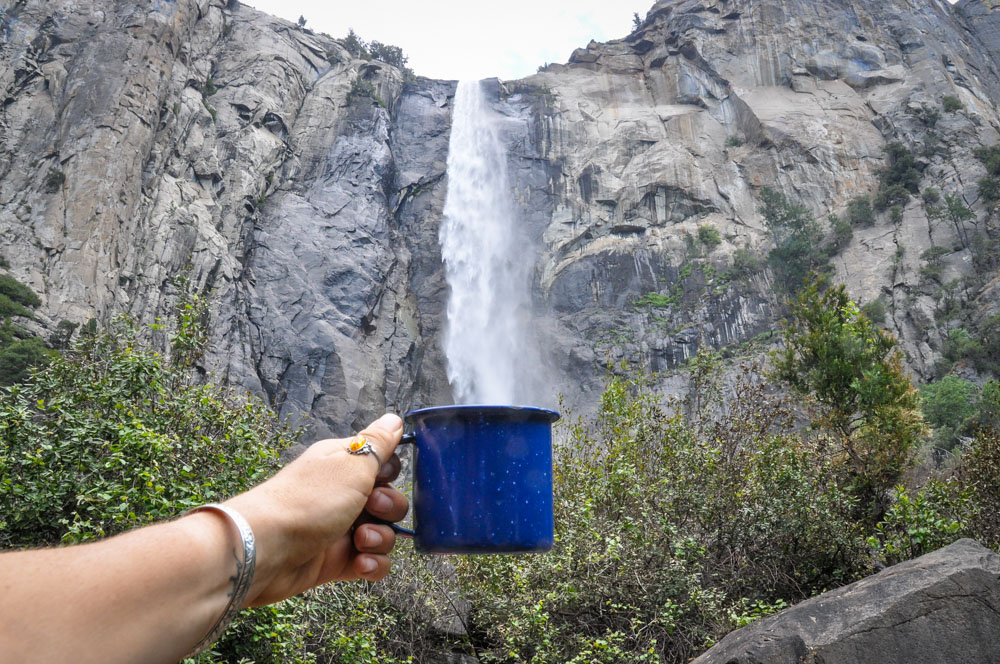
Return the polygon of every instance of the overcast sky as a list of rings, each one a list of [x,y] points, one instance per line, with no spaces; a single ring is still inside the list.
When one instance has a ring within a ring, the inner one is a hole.
[[[544,63],[565,63],[575,48],[586,46],[590,40],[604,41],[624,37],[630,32],[635,11],[644,18],[654,0],[333,0],[242,0],[247,4],[274,15],[294,21],[301,15],[307,19],[307,27],[340,39],[352,28],[365,41],[376,40],[401,47],[416,74],[439,79],[478,79],[496,76],[509,80],[533,74]]]

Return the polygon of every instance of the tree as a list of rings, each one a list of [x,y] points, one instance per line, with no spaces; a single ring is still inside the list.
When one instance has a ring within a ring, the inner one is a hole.
[[[878,518],[884,510],[886,491],[891,488],[910,461],[912,452],[926,431],[919,407],[918,393],[903,372],[902,361],[895,338],[872,324],[859,310],[842,285],[821,292],[817,283],[812,282],[791,305],[791,317],[785,324],[783,334],[785,347],[774,354],[774,374],[796,393],[811,397],[819,408],[813,424],[833,438],[856,493],[871,509],[870,516]]]
[[[343,43],[344,47],[352,56],[367,60],[371,57],[367,49],[367,45],[357,34],[351,27]]]
[[[40,306],[41,300],[28,286],[7,275],[0,275],[0,385],[11,385],[27,378],[32,368],[47,363],[51,353],[40,338],[12,322],[13,317],[32,318],[33,314],[31,310]]]
[[[977,411],[978,390],[973,383],[953,375],[946,375],[941,380],[924,385],[920,390],[922,410],[925,419],[935,430],[935,441],[938,447],[947,450],[954,448],[960,437],[969,433],[970,426]]]
[[[640,16],[637,12],[634,12],[633,17],[633,31],[638,29],[642,25],[642,20]]]
[[[828,258],[822,248],[822,232],[809,209],[803,205],[788,201],[784,195],[765,186],[761,192],[762,205],[759,209],[776,247],[769,253],[769,262],[778,282],[793,291],[801,287],[810,271],[821,269],[826,266]]]
[[[964,247],[968,248],[971,245],[965,223],[975,218],[975,214],[965,204],[961,196],[957,194],[948,194],[944,196],[944,215],[951,221],[955,228],[956,232]]]
[[[303,15],[300,15],[300,16],[297,21],[297,23],[300,28],[304,28],[307,22],[307,21]]]

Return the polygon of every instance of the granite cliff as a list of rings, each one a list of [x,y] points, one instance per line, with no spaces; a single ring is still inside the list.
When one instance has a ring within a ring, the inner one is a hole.
[[[211,350],[202,368],[233,384],[264,393],[288,415],[309,414],[314,435],[345,434],[383,410],[450,402],[440,342],[446,293],[437,235],[447,185],[446,162],[455,82],[413,78],[389,64],[359,58],[340,41],[225,0],[74,1],[0,0],[0,250],[11,274],[41,295],[38,330],[127,312],[146,322],[169,316],[181,287],[211,293]],[[994,267],[982,258],[982,242],[993,245],[992,208],[975,183],[987,173],[974,150],[1000,141],[999,15],[985,0],[964,0],[954,7],[941,0],[662,0],[626,38],[585,48],[521,81],[489,81],[509,151],[509,172],[527,259],[534,264],[533,300],[553,388],[584,409],[602,384],[607,361],[625,358],[671,370],[706,343],[731,356],[749,352],[747,343],[776,328],[781,290],[766,269],[733,270],[734,262],[765,255],[771,241],[758,210],[761,187],[770,187],[807,206],[819,220],[844,214],[850,200],[877,190],[887,144],[899,141],[916,153],[921,188],[957,195],[975,214],[959,225],[932,213],[919,197],[861,227],[832,260],[836,275],[861,303],[881,299],[917,378],[932,377],[949,327],[972,326],[996,311]],[[928,250],[934,248],[935,273],[926,271]],[[959,104],[942,113],[945,97]]]

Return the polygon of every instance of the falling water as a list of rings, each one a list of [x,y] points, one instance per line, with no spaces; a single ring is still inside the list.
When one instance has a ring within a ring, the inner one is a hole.
[[[484,89],[478,81],[461,81],[456,92],[447,166],[448,187],[439,239],[450,291],[444,344],[449,378],[457,403],[517,404],[531,400],[532,377],[538,371],[529,330],[529,280],[532,258],[523,233],[518,231],[506,170],[506,155],[499,133],[500,117],[489,107]]]

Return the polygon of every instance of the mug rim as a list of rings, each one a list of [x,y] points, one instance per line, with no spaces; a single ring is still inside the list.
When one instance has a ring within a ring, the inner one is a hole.
[[[527,420],[541,420],[552,424],[562,416],[554,410],[534,406],[512,405],[477,404],[459,404],[443,406],[429,407],[411,410],[404,415],[404,419],[420,419],[431,415],[454,416],[475,416],[479,414],[494,415],[515,413],[528,415]]]

